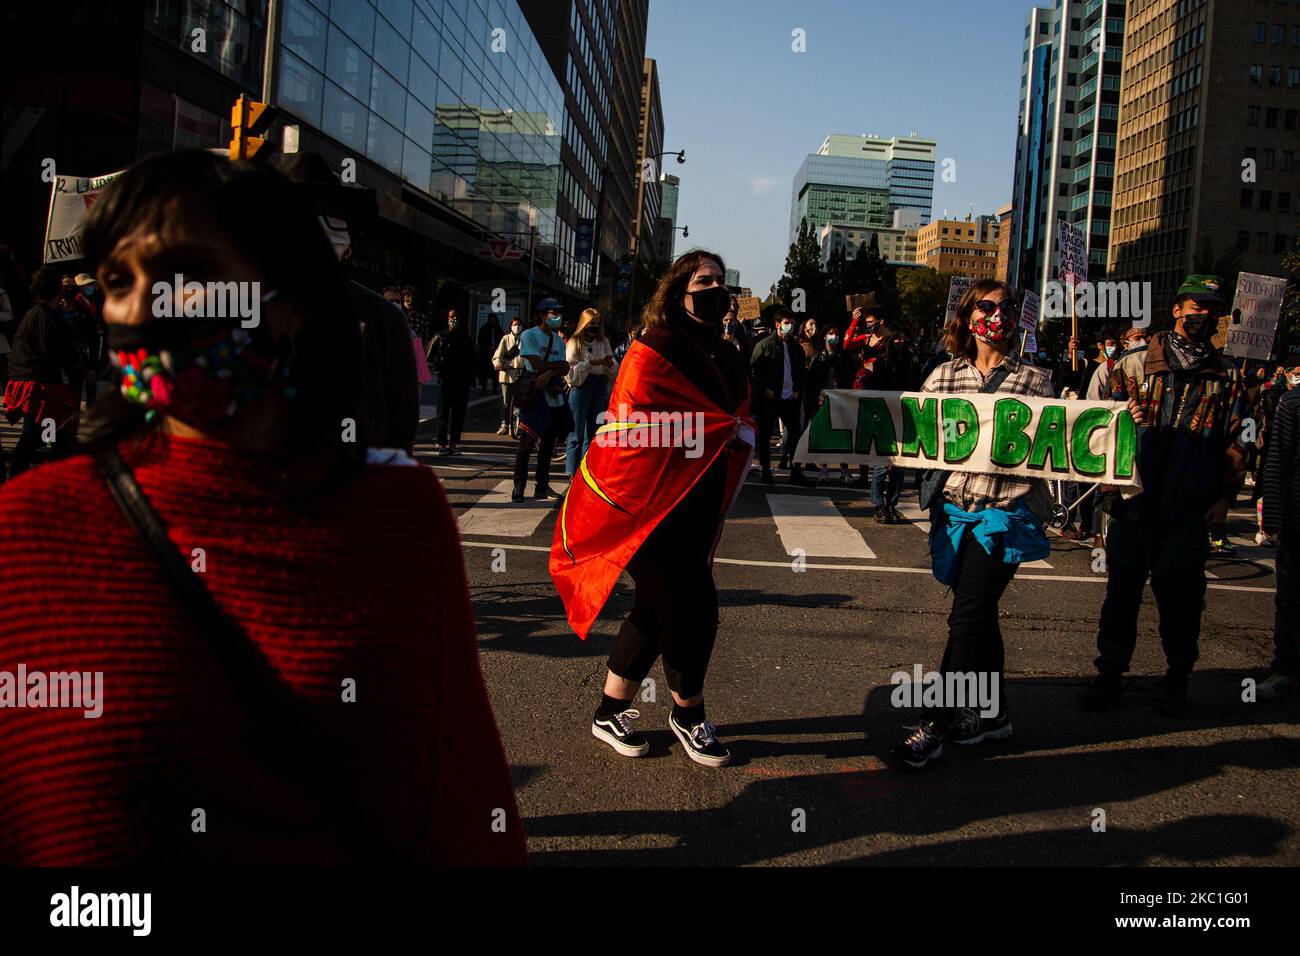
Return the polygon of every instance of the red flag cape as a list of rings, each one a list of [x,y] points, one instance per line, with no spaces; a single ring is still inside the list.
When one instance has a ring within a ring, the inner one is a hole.
[[[573,478],[561,508],[552,543],[549,569],[573,630],[584,640],[625,567],[651,532],[689,492],[720,456],[726,456],[727,486],[714,549],[721,534],[722,518],[739,493],[753,455],[754,433],[747,397],[734,415],[717,406],[654,349],[634,341],[621,365],[606,415]]]

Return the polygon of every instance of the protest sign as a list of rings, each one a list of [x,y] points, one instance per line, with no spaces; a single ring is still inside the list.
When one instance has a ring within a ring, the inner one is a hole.
[[[1037,328],[1040,306],[1040,298],[1037,293],[1027,290],[1024,294],[1022,306],[1020,312],[1020,328],[1029,332],[1034,332]]]
[[[846,307],[846,311],[851,314],[857,308],[867,309],[877,305],[876,297],[874,293],[866,293],[864,294],[849,294],[845,296]]]
[[[1136,463],[1137,429],[1125,403],[1078,401],[979,393],[895,392],[831,389],[797,445],[794,462],[822,464],[886,464],[906,467],[1100,483],[1131,490],[1142,489]]]
[[[44,263],[81,259],[82,230],[90,208],[105,186],[122,173],[118,171],[98,177],[81,177],[56,175],[52,187],[44,249]]]
[[[949,293],[945,318],[945,327],[951,324],[955,318],[958,307],[964,294],[976,282],[973,278],[961,276],[953,276],[950,281]]]
[[[737,299],[738,305],[738,321],[747,323],[751,322],[759,317],[761,312],[761,300],[757,297],[741,297]]]
[[[1036,355],[1038,351],[1038,345],[1036,337],[1036,330],[1032,329],[1025,330],[1022,354],[1032,356]]]
[[[1282,302],[1286,289],[1286,279],[1242,272],[1238,278],[1232,313],[1232,318],[1223,352],[1233,357],[1268,361],[1271,355]]]
[[[1088,274],[1086,242],[1082,231],[1064,220],[1058,220],[1058,274],[1060,281],[1072,286],[1086,283]]]

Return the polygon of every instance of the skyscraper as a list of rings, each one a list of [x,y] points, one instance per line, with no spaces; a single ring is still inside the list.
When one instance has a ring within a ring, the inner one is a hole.
[[[1114,225],[1108,263],[1113,278],[1153,281],[1153,303],[1160,312],[1170,307],[1179,282],[1193,267],[1193,257],[1207,251],[1212,262],[1235,248],[1242,250],[1241,270],[1282,276],[1282,255],[1295,247],[1300,196],[1296,157],[1300,149],[1300,6],[1293,4],[1247,4],[1217,0],[1152,0],[1132,6],[1126,27],[1126,55],[1120,116]]]
[[[806,219],[813,230],[832,224],[889,227],[895,210],[913,209],[920,213],[922,225],[931,215],[936,146],[933,140],[918,139],[915,135],[884,140],[874,136],[854,136],[830,134],[816,153],[808,155],[794,178],[790,224],[790,242],[797,237],[800,221]]]
[[[662,204],[662,191],[659,168],[663,146],[664,124],[657,67],[655,59],[644,58],[640,106],[640,122],[638,142],[638,164],[640,171],[638,178],[634,235],[638,235],[637,246],[640,255],[648,259],[658,260],[667,254],[659,248],[657,224]]]
[[[1033,8],[1026,18],[1014,177],[1008,272],[1010,285],[1043,293],[1046,282],[1057,278],[1057,220],[1065,220],[1077,226],[1086,235],[1090,277],[1103,275],[1107,261],[1121,70],[1124,53],[1124,3],[1119,0],[1060,0],[1055,8]]]
[[[665,251],[665,257],[671,261],[675,256],[675,243],[679,196],[680,180],[676,175],[664,173],[661,176],[661,187],[662,195],[660,211],[660,223],[666,222],[667,226],[663,230],[666,234],[667,240],[666,245],[661,238],[660,245]]]

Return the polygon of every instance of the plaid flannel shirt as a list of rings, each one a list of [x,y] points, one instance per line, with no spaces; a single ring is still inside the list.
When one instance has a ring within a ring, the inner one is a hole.
[[[1007,509],[1019,499],[1041,518],[1046,518],[1050,508],[1050,497],[1044,480],[1003,475],[966,472],[952,472],[944,485],[944,496],[965,511],[979,511],[989,507]],[[986,379],[969,359],[963,356],[938,366],[921,387],[924,392],[963,393],[979,392]],[[995,394],[1024,395],[1051,398],[1056,397],[1049,372],[1026,363],[1014,354],[1008,354],[1004,360],[1009,372]]]

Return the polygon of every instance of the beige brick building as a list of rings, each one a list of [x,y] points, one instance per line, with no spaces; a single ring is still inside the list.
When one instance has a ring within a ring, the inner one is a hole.
[[[916,260],[918,264],[946,272],[977,279],[992,278],[996,276],[999,250],[999,228],[997,216],[982,216],[977,218],[962,220],[940,219],[918,229]]]
[[[1161,312],[1170,307],[1178,282],[1192,269],[1193,258],[1208,243],[1216,260],[1235,245],[1243,249],[1241,270],[1282,276],[1282,259],[1300,232],[1300,170],[1296,165],[1300,147],[1300,4],[1289,0],[1129,0],[1126,16],[1111,237],[1107,262],[1110,278],[1153,281],[1154,305]]]
[[[995,273],[995,278],[1003,282],[1009,282],[1010,246],[1012,230],[1011,225],[1013,214],[1013,205],[1009,203],[997,211],[998,224],[998,248]]]

